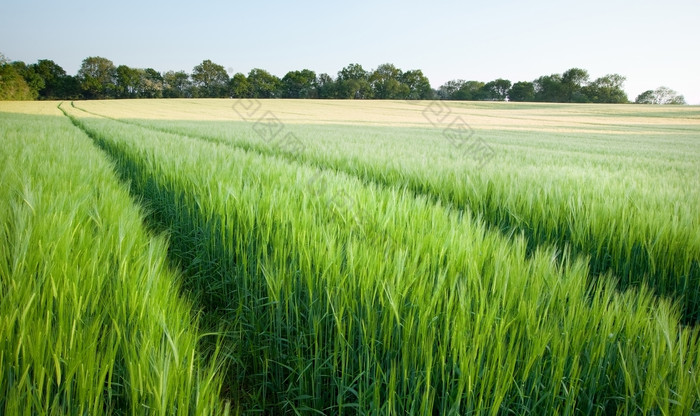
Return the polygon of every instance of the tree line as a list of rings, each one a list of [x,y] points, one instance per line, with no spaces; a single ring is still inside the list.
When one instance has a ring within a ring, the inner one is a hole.
[[[71,99],[152,98],[284,98],[353,99],[460,100],[581,103],[629,103],[623,88],[625,77],[618,74],[609,74],[591,81],[587,70],[572,68],[563,73],[542,76],[531,82],[527,81],[514,82],[501,78],[488,82],[457,80],[448,81],[437,89],[432,88],[428,79],[420,69],[404,71],[390,63],[379,65],[376,69],[366,70],[359,64],[353,63],[341,69],[335,77],[325,73],[318,74],[308,69],[289,71],[282,79],[263,69],[252,69],[247,75],[239,72],[231,76],[223,66],[206,59],[195,66],[189,74],[184,71],[169,71],[161,73],[151,68],[134,68],[124,65],[117,66],[109,59],[102,57],[85,58],[76,76],[72,76],[52,60],[40,60],[36,63],[28,65],[20,61],[11,62],[0,54],[0,100]],[[684,97],[664,86],[640,94],[634,102],[642,104],[685,104]]]

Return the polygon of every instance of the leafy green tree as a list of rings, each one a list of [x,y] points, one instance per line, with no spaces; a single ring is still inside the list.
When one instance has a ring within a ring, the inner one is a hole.
[[[248,75],[247,80],[250,86],[251,96],[253,98],[275,98],[280,96],[281,80],[276,76],[262,69],[255,68],[250,71]]]
[[[587,102],[588,99],[582,90],[587,86],[589,79],[589,75],[586,70],[579,68],[572,68],[563,73],[561,80],[561,88],[562,96],[560,100],[562,102]]]
[[[8,63],[4,56],[0,56],[0,64],[0,100],[31,100],[34,98],[31,90],[24,79],[12,64]]]
[[[83,99],[82,90],[80,79],[76,76],[72,76],[68,75],[61,80],[61,84],[60,91],[57,98],[66,99]]]
[[[667,103],[667,104],[674,105],[686,105],[687,103],[683,95],[676,95],[670,99]]]
[[[317,78],[315,83],[317,91],[318,97],[324,99],[336,98],[336,83],[332,77],[329,74],[323,73],[317,76]]]
[[[563,84],[562,77],[560,74],[553,74],[539,77],[533,82],[535,91],[535,101],[544,102],[566,102],[566,91]]]
[[[317,92],[315,87],[316,79],[316,75],[313,71],[306,69],[299,71],[290,71],[282,78],[281,83],[282,97],[287,98],[317,98]]]
[[[484,89],[485,83],[479,81],[475,81],[465,81],[459,89],[454,94],[452,99],[457,100],[482,100],[484,96]]]
[[[677,94],[677,92],[667,87],[662,86],[654,90],[648,90],[637,96],[635,103],[640,104],[649,104],[666,105],[670,104],[675,105],[682,105],[686,104],[684,96]]]
[[[37,75],[42,78],[44,86],[38,91],[40,99],[59,99],[66,98],[64,89],[66,83],[67,75],[64,69],[51,60],[42,59],[35,64],[29,65]]]
[[[232,97],[237,98],[252,98],[252,92],[251,87],[244,73],[236,73],[231,79],[229,83],[229,90]]]
[[[125,65],[120,65],[116,70],[116,96],[119,98],[161,98],[163,95],[163,78],[159,72],[151,68],[144,69],[136,68],[131,68]]]
[[[369,81],[369,73],[363,69],[361,65],[357,64],[350,64],[338,72],[337,85],[337,98],[343,98],[366,99],[372,98],[372,87]]]
[[[188,98],[192,97],[192,86],[189,75],[184,71],[168,71],[163,76],[163,97],[170,98]]]
[[[444,84],[438,88],[438,98],[445,100],[453,100],[456,92],[460,90],[464,85],[466,81],[460,79],[456,80],[452,80],[448,81]]]
[[[195,91],[197,97],[208,98],[222,98],[227,96],[229,77],[227,72],[223,66],[214,63],[210,60],[204,60],[202,63],[194,67],[191,77]]]
[[[413,100],[428,100],[434,98],[433,90],[427,77],[423,74],[421,70],[408,70],[400,78],[401,83],[405,85],[408,90],[407,96],[403,98]]]
[[[535,97],[535,93],[534,84],[531,82],[521,82],[523,81],[514,83],[508,92],[508,100],[516,102],[525,102],[534,101]]]
[[[677,94],[677,92],[667,87],[661,86],[654,91],[655,100],[657,104],[665,105],[672,104],[685,104],[685,100],[683,96]]]
[[[583,92],[589,101],[595,103],[627,103],[628,99],[623,87],[626,78],[618,74],[609,74],[595,80],[587,86],[583,88]]]
[[[232,97],[237,98],[252,98],[252,91],[251,86],[244,73],[236,73],[231,79],[229,86],[229,90]]]
[[[138,70],[134,68],[131,68],[125,65],[121,65],[116,68],[115,96],[118,98],[135,98],[139,96],[141,76]]]
[[[660,105],[668,104],[673,98],[677,93],[671,89],[667,87],[662,86],[654,90],[655,102],[657,104],[662,104]]]
[[[37,74],[32,66],[27,66],[24,62],[20,61],[15,61],[10,64],[15,68],[15,69],[18,74],[23,77],[26,83],[30,90],[31,99],[37,99],[39,95],[39,91],[43,89],[45,85],[43,78],[38,74]]]
[[[654,91],[652,90],[647,90],[640,94],[636,97],[635,102],[637,104],[654,104],[655,97],[654,95]]]
[[[162,98],[163,94],[163,76],[153,68],[139,69],[140,83],[140,92],[139,96],[143,98]]]
[[[346,80],[351,79],[368,79],[369,75],[367,71],[363,69],[363,67],[359,64],[354,63],[348,65],[342,69],[338,73],[338,79]]]
[[[511,81],[499,78],[493,81],[487,83],[480,89],[480,93],[481,99],[486,100],[499,101],[503,101],[507,98],[508,92],[511,86]]]
[[[80,81],[81,87],[86,98],[91,99],[101,99],[114,97],[116,76],[116,69],[112,61],[106,58],[100,57],[89,57],[83,60],[81,67],[78,72],[78,78]]]
[[[376,70],[373,71],[369,78],[369,81],[373,91],[373,97],[377,99],[402,99],[408,97],[409,89],[401,81],[403,74],[401,70],[397,68],[392,64],[386,64],[378,65]]]

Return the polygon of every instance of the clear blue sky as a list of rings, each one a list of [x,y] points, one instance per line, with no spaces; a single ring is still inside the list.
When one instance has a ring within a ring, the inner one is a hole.
[[[306,68],[334,75],[349,63],[360,63],[366,70],[388,62],[404,70],[422,69],[434,88],[453,78],[486,81],[501,77],[516,81],[531,81],[542,74],[561,73],[572,67],[586,68],[593,79],[611,72],[627,76],[625,87],[631,100],[642,91],[665,85],[684,95],[690,104],[700,104],[700,0],[664,0],[648,1],[594,0],[583,2],[549,0],[484,2],[466,1],[370,1],[336,2],[312,0],[243,2],[206,0],[197,2],[127,0],[114,2],[6,0],[0,8],[0,51],[11,59],[31,63],[50,58],[74,75],[86,56],[104,56],[118,65],[189,71],[204,59],[210,59],[234,72],[246,73],[255,66],[282,77],[287,71]]]

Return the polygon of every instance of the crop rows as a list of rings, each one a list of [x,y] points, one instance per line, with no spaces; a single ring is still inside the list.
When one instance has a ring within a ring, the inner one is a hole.
[[[123,179],[151,210],[153,220],[170,232],[172,254],[190,277],[187,288],[201,301],[208,319],[224,321],[236,356],[227,375],[229,393],[247,409],[271,412],[321,412],[337,414],[573,414],[647,413],[688,414],[698,411],[700,391],[697,370],[700,359],[697,329],[681,327],[679,310],[643,287],[621,291],[605,275],[590,285],[588,264],[551,248],[528,247],[528,239],[517,235],[508,238],[486,226],[478,210],[476,216],[405,187],[358,179],[355,175],[325,169],[309,160],[246,151],[226,143],[218,143],[92,117],[64,105],[76,125],[83,129],[113,158]]]
[[[203,358],[196,318],[191,305],[179,297],[178,275],[167,266],[165,240],[146,233],[142,225],[143,215],[133,203],[125,186],[120,184],[104,154],[64,117],[2,114],[0,118],[0,300],[0,413],[5,415],[114,414],[190,415],[225,414],[229,411],[220,400],[222,381],[216,351],[209,351],[210,363]]]
[[[588,260],[590,275],[594,277],[608,272],[615,276],[621,288],[646,286],[680,304],[684,322],[695,323],[700,319],[700,222],[697,207],[700,203],[700,194],[689,184],[698,182],[697,162],[699,156],[691,132],[673,132],[677,151],[664,146],[666,129],[660,127],[656,135],[633,135],[626,139],[592,141],[589,135],[529,136],[529,144],[516,154],[501,155],[521,145],[523,133],[505,134],[507,145],[497,149],[497,158],[483,167],[464,150],[469,146],[454,147],[441,130],[328,126],[285,126],[286,131],[273,138],[262,124],[252,127],[235,123],[213,123],[131,120],[136,124],[155,130],[187,135],[301,162],[321,168],[345,172],[369,183],[406,188],[459,210],[468,210],[505,234],[522,234],[527,239],[529,251],[541,245],[551,245]],[[297,142],[285,143],[283,137],[291,132]],[[581,140],[581,145],[567,143],[563,149],[560,142]]]

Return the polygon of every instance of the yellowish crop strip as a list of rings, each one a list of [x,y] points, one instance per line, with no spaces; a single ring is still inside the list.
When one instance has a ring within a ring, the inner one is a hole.
[[[435,121],[439,121],[439,128],[447,128],[456,116],[463,119],[473,128],[483,130],[515,130],[617,134],[652,133],[660,126],[683,127],[700,129],[700,116],[696,108],[676,106],[603,105],[515,103],[397,101],[371,100],[246,100],[257,102],[260,115],[267,113],[273,114],[283,122],[291,124],[339,124],[407,127],[431,127]],[[163,99],[159,100],[129,100],[85,101],[79,102],[79,106],[93,112],[115,118],[153,120],[206,121],[244,121],[243,117],[232,109],[237,100],[233,99]],[[430,106],[440,106],[431,109],[440,114],[434,115],[431,123]],[[633,132],[620,131],[620,127],[633,127]]]

